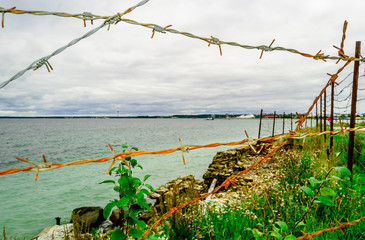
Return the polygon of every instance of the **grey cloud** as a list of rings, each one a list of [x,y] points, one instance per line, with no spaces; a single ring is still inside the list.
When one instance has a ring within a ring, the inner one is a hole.
[[[231,113],[258,112],[260,108],[290,112],[305,111],[328,80],[326,73],[335,73],[340,66],[331,61],[326,63],[281,51],[265,52],[263,59],[259,60],[260,51],[222,45],[223,57],[219,55],[218,46],[210,46],[205,42],[178,35],[157,33],[151,40],[151,30],[121,22],[111,27],[110,31],[103,29],[89,38],[83,40],[50,60],[54,70],[50,73],[43,67],[36,71],[30,71],[0,91],[0,115],[115,114],[118,110],[121,115],[163,115],[183,113]],[[274,46],[290,47],[313,54],[321,50],[327,54],[338,55],[332,45],[340,45],[343,21],[348,18],[349,24],[345,47],[345,53],[353,54],[354,41],[364,39],[361,9],[365,8],[365,2],[358,0],[344,3],[340,0],[319,2],[315,0],[296,2],[282,0],[278,1],[256,1],[252,2],[233,0],[208,3],[202,0],[189,2],[181,1],[154,0],[124,17],[139,21],[164,25],[173,24],[172,28],[206,37],[214,36],[226,41],[232,41],[252,45],[267,45],[275,38]],[[54,17],[5,14],[5,28],[0,31],[0,46],[4,46],[0,52],[0,81],[4,81],[37,59],[48,54],[102,23],[98,20],[84,28],[81,20]],[[15,6],[19,9],[61,11],[73,13],[88,12],[104,15],[111,15],[118,11],[122,11],[139,1],[122,2],[117,0],[105,2],[80,0],[75,2],[35,0],[31,2],[23,0],[4,1],[4,7]]]

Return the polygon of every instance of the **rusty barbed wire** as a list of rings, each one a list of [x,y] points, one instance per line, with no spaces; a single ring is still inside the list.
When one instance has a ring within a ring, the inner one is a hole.
[[[343,223],[336,227],[328,228],[315,232],[311,233],[307,233],[303,236],[294,239],[290,239],[293,240],[312,239],[313,239],[312,237],[316,235],[319,235],[325,232],[331,231],[338,230],[350,225],[354,225],[359,222],[365,220],[365,217],[361,217],[360,219],[355,220],[351,222]]]
[[[57,55],[82,40],[92,35],[104,27],[108,25],[108,31],[111,24],[117,24],[120,20],[122,16],[147,3],[150,0],[144,0],[122,12],[123,13],[118,13],[106,19],[102,24],[95,28],[89,31],[85,34],[80,37],[73,40],[64,46],[59,48],[49,55],[41,58],[33,62],[26,68],[20,71],[13,76],[8,80],[1,83],[0,85],[0,89],[4,88],[6,85],[22,76],[23,74],[31,69],[36,70],[44,65],[45,65],[49,73],[50,72],[49,67],[53,70],[52,66],[49,64],[48,60],[54,56]],[[0,12],[2,12],[3,20],[4,22],[4,15],[6,12],[11,14],[13,10],[14,12],[16,7],[9,9],[0,8]],[[93,14],[85,13],[87,14],[83,14],[84,18],[84,25],[87,16],[91,21],[93,18],[89,17]],[[21,10],[16,10],[22,12],[28,12]]]
[[[349,57],[343,53],[343,44],[346,28],[345,26],[343,29],[343,40],[340,47],[338,56],[332,56],[321,53],[321,50],[314,55],[300,52],[300,51],[293,49],[281,47],[271,47],[275,39],[274,39],[269,46],[263,45],[257,46],[253,46],[219,40],[218,38],[211,36],[210,38],[198,36],[187,32],[183,32],[170,28],[171,24],[165,27],[162,27],[156,24],[146,23],[140,23],[136,21],[122,18],[122,16],[130,12],[136,8],[143,5],[150,0],[145,0],[134,6],[128,9],[122,13],[118,13],[107,18],[104,16],[94,15],[85,11],[82,15],[84,26],[86,26],[86,19],[91,21],[99,19],[106,19],[100,26],[90,31],[79,38],[75,39],[65,46],[58,49],[51,54],[33,62],[30,66],[16,74],[8,80],[0,84],[0,90],[8,84],[21,76],[30,69],[37,69],[44,64],[48,68],[47,64],[41,63],[43,64],[39,65],[40,60],[48,64],[49,59],[63,51],[67,48],[79,42],[79,41],[92,35],[108,24],[108,31],[111,24],[116,24],[122,21],[127,23],[141,26],[152,29],[152,39],[155,33],[155,32],[179,34],[190,38],[199,39],[208,43],[208,46],[212,45],[216,45],[219,47],[220,55],[222,55],[222,45],[227,45],[244,48],[245,49],[255,49],[261,51],[260,59],[264,51],[285,51],[317,60],[322,59],[320,60],[326,61],[326,59],[337,60],[337,64],[340,60],[347,61],[356,61],[365,62],[365,58],[361,57],[359,58]],[[6,13],[22,14],[47,15],[52,15],[64,17],[72,17],[81,18],[80,14],[71,14],[56,12],[36,11],[16,10],[15,8],[7,9],[0,8],[0,12],[4,15]],[[347,26],[347,21],[345,21],[345,25]]]
[[[163,150],[155,151],[142,151],[124,152],[116,154],[110,145],[109,145],[113,153],[113,156],[90,160],[78,160],[70,162],[64,163],[46,163],[46,165],[38,164],[29,160],[17,157],[16,159],[20,161],[26,162],[35,165],[30,167],[22,168],[16,168],[0,171],[0,175],[6,175],[24,171],[36,171],[37,173],[41,171],[47,171],[56,169],[68,166],[85,164],[90,163],[99,163],[108,161],[113,160],[112,165],[114,164],[115,160],[119,160],[123,161],[124,157],[130,157],[142,155],[147,155],[151,154],[155,155],[162,154],[169,154],[178,151],[186,152],[202,148],[211,148],[221,146],[229,146],[246,145],[246,143],[249,148],[249,143],[253,141],[256,142],[274,141],[286,139],[302,139],[310,137],[332,134],[333,135],[353,131],[361,132],[365,131],[365,126],[360,126],[355,128],[341,128],[341,130],[328,131],[312,133],[301,133],[290,131],[290,133],[279,135],[272,137],[265,137],[258,139],[247,138],[240,141],[234,142],[218,143],[214,143],[203,145],[184,145],[183,146],[181,142],[181,147]],[[37,174],[35,181],[38,177]]]
[[[128,23],[145,27],[152,29],[152,38],[156,32],[164,33],[168,32],[182,35],[192,38],[199,39],[208,43],[208,46],[213,45],[217,45],[222,56],[222,50],[221,45],[229,45],[249,49],[261,50],[260,59],[264,51],[285,51],[311,58],[325,61],[328,59],[337,60],[337,64],[341,60],[346,61],[346,64],[338,70],[336,74],[330,75],[331,77],[319,95],[314,101],[312,105],[304,116],[297,114],[299,118],[296,129],[288,134],[259,139],[262,141],[267,140],[277,140],[283,138],[286,140],[272,150],[258,162],[252,165],[248,168],[233,176],[228,177],[223,183],[212,191],[181,205],[179,204],[166,213],[148,230],[143,235],[140,239],[146,236],[165,218],[177,212],[184,207],[205,198],[214,193],[223,187],[228,188],[230,185],[235,183],[235,178],[248,172],[274,155],[280,148],[286,144],[289,139],[303,139],[314,136],[326,134],[333,134],[344,133],[350,131],[364,131],[365,126],[350,129],[344,128],[341,123],[341,130],[316,133],[298,133],[299,129],[323,93],[330,84],[335,83],[339,73],[352,61],[358,61],[365,62],[363,57],[357,58],[348,56],[344,54],[343,48],[345,37],[345,33],[347,26],[347,21],[345,21],[342,40],[340,48],[334,46],[338,51],[339,58],[321,53],[321,50],[314,55],[300,52],[298,50],[279,47],[272,47],[274,39],[269,46],[264,45],[256,46],[245,45],[234,42],[230,42],[222,41],[217,38],[212,36],[209,38],[203,37],[169,28],[171,24],[164,28],[155,24],[140,23],[129,19],[120,18],[125,14],[142,5],[150,0],[146,0],[141,2],[134,7],[128,9],[122,14],[117,14],[109,17],[93,15],[92,13],[85,12],[81,15],[73,15],[65,16],[68,14],[63,13],[64,17],[74,17],[82,19],[86,27],[86,20],[90,20],[93,24],[93,20],[102,19],[106,19],[100,26],[90,31],[81,37],[72,41],[67,45],[58,49],[50,55],[35,61],[26,69],[20,72],[10,79],[0,85],[0,89],[4,87],[9,83],[22,75],[31,68],[35,70],[44,65],[49,69],[53,69],[47,60],[83,39],[90,36],[108,24],[116,24],[121,21]],[[245,139],[239,142],[221,143],[216,143],[205,145],[183,145],[181,141],[181,147],[177,148],[153,152],[145,151],[138,151],[125,153],[115,154],[113,148],[109,145],[113,153],[113,157],[107,157],[95,160],[80,160],[67,163],[56,163],[48,164],[43,154],[44,164],[39,164],[20,158],[16,159],[29,163],[35,166],[19,169],[11,169],[0,172],[0,175],[10,174],[22,171],[37,171],[35,180],[37,180],[39,171],[51,170],[70,165],[75,165],[93,162],[103,162],[113,160],[111,167],[116,160],[122,160],[127,156],[134,156],[148,154],[165,154],[180,151],[184,152],[205,147],[214,147],[224,145],[242,145],[250,141],[250,139]],[[4,27],[4,14],[8,13],[23,14],[27,13],[37,15],[53,15],[60,16],[63,14],[35,11],[15,10],[15,7],[10,9],[0,9],[2,13],[2,27]],[[326,230],[335,230],[340,228],[336,228],[321,230],[318,234],[305,234],[310,238],[314,235],[318,235]],[[355,222],[340,225],[342,228]],[[184,154],[183,154],[183,160],[185,164]]]
[[[287,141],[285,141],[271,151],[264,157],[258,162],[252,165],[248,168],[242,171],[235,175],[229,177],[220,185],[215,188],[210,192],[206,193],[199,197],[192,199],[192,200],[181,205],[178,204],[178,205],[166,213],[161,216],[142,236],[138,239],[142,239],[145,237],[154,229],[161,223],[161,221],[170,216],[174,213],[190,204],[192,204],[206,198],[211,195],[215,193],[221,189],[223,186],[226,190],[230,185],[235,183],[235,178],[244,174],[255,168],[255,167],[264,162],[273,156],[276,152],[278,150],[283,146],[285,145]]]

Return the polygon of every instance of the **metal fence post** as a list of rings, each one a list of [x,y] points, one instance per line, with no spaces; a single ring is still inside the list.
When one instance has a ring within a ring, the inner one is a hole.
[[[356,114],[357,91],[358,85],[359,65],[359,61],[355,61],[354,66],[353,82],[352,95],[351,111],[350,128],[354,128],[355,126]],[[349,136],[348,158],[347,168],[351,171],[351,175],[352,174],[353,166],[353,153],[355,132],[350,130]],[[355,58],[359,58],[360,54],[361,42],[357,40],[356,45],[355,54]],[[351,177],[351,182],[352,180],[352,175]]]
[[[285,111],[283,114],[283,129],[282,134],[284,134],[285,130]]]
[[[272,136],[274,136],[275,132],[275,121],[276,115],[276,111],[274,111],[273,121],[273,125]]]
[[[260,139],[261,129],[262,119],[263,113],[263,109],[261,109],[260,118],[259,124],[258,139]]]

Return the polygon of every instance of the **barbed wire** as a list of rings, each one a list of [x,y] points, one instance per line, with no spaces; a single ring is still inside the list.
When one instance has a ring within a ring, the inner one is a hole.
[[[80,37],[73,40],[64,46],[59,48],[49,55],[41,58],[33,62],[26,68],[20,71],[8,80],[1,83],[0,85],[0,89],[4,88],[6,85],[22,76],[24,73],[32,69],[36,70],[44,65],[45,65],[49,73],[53,69],[48,60],[54,56],[57,55],[82,40],[92,35],[107,25],[110,27],[110,24],[117,24],[120,20],[122,16],[147,3],[150,0],[144,0],[133,6],[129,8],[122,13],[118,13],[114,15],[107,18],[102,24],[95,28],[89,31],[85,34]],[[0,13],[1,11],[3,16],[3,22],[4,20],[4,13],[9,12],[15,11],[15,8],[9,9],[0,9]],[[20,10],[16,10],[20,14],[29,13],[29,11]],[[48,15],[53,14],[48,12]],[[61,14],[60,12],[56,14]],[[61,13],[66,14],[67,13]],[[38,12],[40,11],[35,11]],[[71,15],[73,14],[68,14]]]
[[[311,233],[307,233],[303,236],[293,239],[292,240],[312,239],[313,239],[312,237],[316,235],[319,235],[325,232],[337,230],[344,228],[347,226],[352,225],[354,225],[359,222],[363,220],[365,220],[365,217],[361,217],[360,219],[354,220],[355,221],[340,224],[336,227],[328,228],[315,232]]]
[[[2,25],[4,25],[4,14],[8,13],[23,14],[27,13],[37,15],[52,15],[66,17],[75,17],[83,20],[85,26],[87,20],[93,21],[99,19],[106,19],[101,25],[85,34],[81,37],[74,40],[65,46],[58,49],[49,55],[33,62],[29,67],[19,72],[10,79],[4,82],[0,85],[0,89],[21,76],[27,71],[31,69],[35,70],[45,65],[48,71],[53,70],[48,60],[83,39],[92,35],[107,25],[116,24],[121,21],[132,24],[152,29],[152,39],[155,32],[164,33],[171,33],[183,35],[190,38],[199,39],[208,43],[208,46],[213,45],[217,45],[222,56],[222,50],[221,45],[229,45],[239,47],[246,49],[255,49],[261,51],[261,56],[264,51],[285,51],[318,60],[337,60],[337,64],[341,60],[346,61],[345,65],[338,70],[337,73],[332,75],[326,85],[315,99],[308,111],[303,117],[297,113],[299,119],[295,131],[291,131],[287,134],[258,139],[255,141],[265,141],[270,140],[275,141],[283,139],[282,143],[273,149],[259,161],[243,171],[233,176],[228,177],[223,183],[212,191],[203,195],[184,204],[176,206],[162,216],[150,229],[145,232],[141,238],[146,236],[165,218],[177,212],[184,207],[207,197],[216,192],[223,187],[227,188],[234,183],[236,178],[248,172],[274,155],[280,148],[286,144],[289,139],[303,139],[310,137],[326,134],[334,135],[351,131],[365,131],[365,126],[350,129],[344,128],[341,123],[341,130],[337,131],[330,131],[315,133],[298,133],[298,131],[327,87],[333,83],[335,83],[339,73],[352,61],[358,61],[365,62],[365,58],[362,57],[358,58],[346,56],[343,49],[347,24],[346,20],[343,29],[343,34],[340,48],[334,46],[338,51],[338,57],[326,55],[320,51],[315,55],[299,52],[298,50],[281,47],[272,47],[274,39],[269,46],[264,45],[256,46],[245,45],[234,42],[230,42],[222,41],[215,37],[211,36],[210,38],[198,36],[187,32],[183,32],[170,28],[171,25],[164,27],[154,24],[144,23],[140,23],[133,20],[121,18],[123,15],[129,13],[135,8],[143,5],[149,1],[145,0],[131,8],[127,9],[125,12],[108,17],[95,15],[85,12],[81,15],[71,15],[67,16],[67,13],[53,13],[41,11],[33,11],[15,10],[15,8],[7,9],[0,9],[2,13]],[[22,171],[36,171],[36,175],[35,180],[37,180],[39,171],[51,170],[66,166],[95,162],[103,162],[113,160],[111,167],[117,159],[123,161],[126,156],[134,156],[148,154],[165,154],[180,151],[183,153],[188,151],[205,147],[214,147],[224,145],[242,145],[253,140],[248,138],[238,142],[222,143],[217,143],[205,145],[183,145],[181,142],[181,147],[177,148],[153,152],[145,151],[139,151],[115,154],[111,146],[109,144],[114,156],[93,160],[80,160],[67,163],[54,163],[48,164],[44,155],[43,158],[44,163],[38,164],[22,158],[17,159],[34,165],[26,168],[9,169],[0,172],[0,175],[10,174]],[[185,162],[184,155],[182,160]]]
[[[27,68],[19,72],[9,79],[0,84],[0,89],[4,88],[6,85],[22,76],[23,74],[31,69],[35,70],[45,65],[50,72],[49,67],[53,69],[48,61],[50,58],[60,53],[69,47],[88,37],[89,37],[107,25],[110,27],[111,24],[116,24],[121,21],[131,24],[140,26],[152,29],[152,38],[156,32],[163,33],[170,33],[179,34],[190,38],[199,39],[211,45],[216,45],[219,47],[220,55],[222,55],[222,50],[221,45],[227,45],[244,48],[245,49],[255,49],[261,51],[260,59],[264,51],[284,51],[300,55],[305,57],[312,58],[316,60],[320,59],[324,61],[329,60],[337,60],[337,64],[340,60],[347,61],[356,61],[365,62],[365,58],[361,56],[360,58],[350,57],[344,54],[343,47],[347,22],[345,20],[343,31],[343,35],[341,44],[341,48],[334,46],[338,51],[338,56],[325,55],[320,51],[314,55],[306,53],[303,53],[297,50],[283,47],[272,47],[274,39],[269,46],[263,45],[257,46],[253,46],[232,42],[222,41],[215,37],[211,36],[210,38],[198,36],[191,33],[178,31],[177,29],[168,28],[173,25],[162,27],[156,24],[148,23],[140,23],[133,20],[122,18],[122,16],[130,12],[136,8],[143,5],[150,0],[145,0],[134,6],[128,9],[122,13],[118,13],[110,17],[96,15],[86,12],[82,14],[72,14],[57,12],[35,11],[17,10],[14,8],[8,9],[0,8],[0,12],[2,12],[3,18],[5,13],[42,15],[51,15],[63,17],[73,17],[81,19],[82,18],[84,22],[84,26],[86,26],[86,19],[91,21],[99,19],[106,19],[100,26],[90,31],[79,38],[75,39],[65,46],[58,49],[49,55],[39,59],[30,64]]]
[[[114,151],[110,145],[109,145],[113,153],[113,156],[90,160],[78,160],[70,162],[64,163],[47,163],[45,156],[43,154],[43,159],[44,163],[39,164],[22,158],[16,157],[17,160],[29,163],[33,165],[29,167],[23,168],[17,168],[0,171],[0,175],[6,175],[24,171],[36,171],[37,173],[35,179],[36,181],[38,177],[38,172],[43,171],[47,171],[56,169],[68,166],[85,164],[90,163],[99,163],[108,161],[113,160],[112,166],[116,160],[121,160],[122,162],[125,157],[130,157],[142,155],[147,155],[152,154],[156,155],[161,154],[167,154],[172,153],[178,151],[185,153],[194,150],[202,148],[211,148],[215,147],[222,146],[251,145],[258,142],[275,141],[284,139],[305,139],[303,138],[332,134],[330,135],[334,135],[351,131],[358,131],[362,132],[365,131],[365,126],[358,126],[360,127],[349,129],[344,129],[333,131],[328,131],[312,133],[299,133],[292,131],[288,133],[271,137],[265,137],[258,139],[247,138],[240,141],[235,142],[219,143],[214,143],[203,145],[181,145],[181,147],[163,150],[155,151],[143,151],[123,152],[118,154],[114,154]]]

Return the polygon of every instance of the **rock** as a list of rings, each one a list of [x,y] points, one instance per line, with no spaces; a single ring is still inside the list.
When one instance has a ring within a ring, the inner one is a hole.
[[[108,220],[106,220],[99,226],[98,233],[103,233],[101,234],[108,232],[110,230],[114,229],[113,226],[113,225],[112,221]]]
[[[73,225],[71,222],[70,224],[62,225],[56,225],[49,227],[45,228],[42,232],[32,239],[35,240],[51,240],[49,239],[56,240],[71,240],[71,239],[73,235]]]
[[[122,221],[124,218],[124,211],[120,210],[122,209],[116,208],[114,209],[113,209],[111,214],[109,218],[112,223],[113,226],[121,226],[122,222]]]
[[[150,199],[157,199],[152,209],[157,212],[163,213],[169,210],[169,207],[175,207],[179,202],[182,203],[189,201],[199,196],[207,191],[208,186],[205,185],[203,181],[195,179],[192,175],[181,177],[176,178],[178,179],[173,180],[158,188],[151,194]]]
[[[240,148],[225,150],[227,151],[218,152],[214,157],[211,164],[209,166],[207,172],[203,175],[204,183],[209,186],[213,180],[213,179],[217,178],[217,185],[221,185],[227,177],[234,175],[241,171],[245,169],[245,166],[241,159],[249,154],[249,148],[245,147],[240,147]]]
[[[98,227],[102,222],[106,220],[103,216],[103,208],[99,207],[83,207],[75,209],[74,208],[71,218],[71,222],[76,223],[75,227],[79,227],[81,232],[83,233],[88,232],[94,228],[98,228]]]

